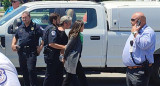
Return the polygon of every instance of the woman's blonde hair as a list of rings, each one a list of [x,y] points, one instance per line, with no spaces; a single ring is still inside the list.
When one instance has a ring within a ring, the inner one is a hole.
[[[72,28],[69,33],[69,38],[72,36],[76,37],[80,32],[81,28],[83,27],[84,23],[82,20],[76,20],[73,25]]]

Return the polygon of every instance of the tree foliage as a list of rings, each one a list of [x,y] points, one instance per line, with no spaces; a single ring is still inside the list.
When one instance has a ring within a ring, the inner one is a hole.
[[[4,0],[4,8],[5,12],[7,9],[11,4],[9,0]]]

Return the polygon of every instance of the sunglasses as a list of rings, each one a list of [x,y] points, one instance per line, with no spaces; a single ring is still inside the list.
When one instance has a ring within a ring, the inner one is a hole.
[[[18,1],[12,1],[12,3],[16,3]]]
[[[131,19],[131,21],[135,21],[137,19]]]

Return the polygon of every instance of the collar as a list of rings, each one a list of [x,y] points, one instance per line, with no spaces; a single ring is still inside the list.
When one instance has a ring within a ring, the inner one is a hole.
[[[14,10],[13,6],[11,6],[10,9],[13,10]]]
[[[57,25],[53,24],[51,25],[56,26],[54,27],[58,28]]]
[[[32,19],[28,27],[33,26],[33,24]],[[23,27],[26,28],[27,28],[24,23],[23,22]]]
[[[146,27],[148,27],[146,23],[139,31],[139,33],[142,33],[144,31]]]
[[[57,31],[58,29],[58,28],[55,24],[51,24],[52,26],[56,28]]]

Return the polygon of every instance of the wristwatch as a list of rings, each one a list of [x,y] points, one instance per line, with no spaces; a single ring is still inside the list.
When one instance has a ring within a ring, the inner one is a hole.
[[[138,32],[139,31],[135,31],[131,33],[134,35],[135,36]]]

